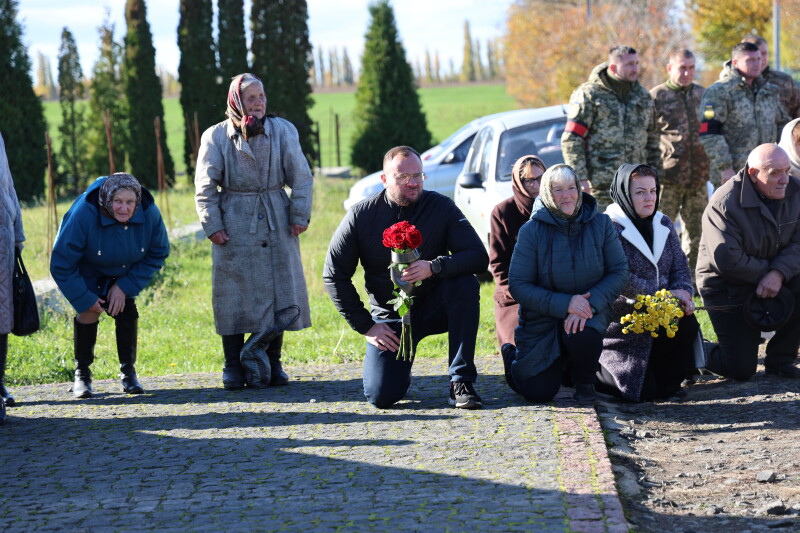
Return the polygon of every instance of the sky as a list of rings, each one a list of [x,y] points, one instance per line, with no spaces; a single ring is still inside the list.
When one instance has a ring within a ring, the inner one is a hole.
[[[432,55],[438,51],[442,68],[447,70],[449,58],[460,68],[464,41],[464,21],[469,20],[472,39],[480,39],[482,52],[487,39],[499,37],[504,31],[506,13],[513,0],[393,0],[393,6],[399,32],[409,60],[424,62],[426,48]],[[49,57],[55,80],[61,32],[66,25],[75,38],[84,73],[88,77],[98,56],[99,35],[97,29],[102,23],[107,9],[116,26],[115,37],[121,42],[125,32],[124,11],[126,0],[19,0],[19,19],[23,25],[23,37],[35,70],[38,52]],[[363,40],[369,24],[368,0],[308,0],[310,38],[313,46],[325,49],[346,47],[352,62],[357,65],[363,49]],[[152,0],[147,3],[147,16],[156,50],[156,64],[176,74],[178,65],[177,29],[179,18],[179,0]],[[245,0],[245,26],[249,28],[249,0]]]

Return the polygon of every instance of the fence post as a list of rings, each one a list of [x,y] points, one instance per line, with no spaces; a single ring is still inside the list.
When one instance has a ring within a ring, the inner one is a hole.
[[[335,123],[335,134],[336,152],[336,156],[337,166],[341,167],[340,141],[340,128],[339,117],[338,113],[334,113]]]

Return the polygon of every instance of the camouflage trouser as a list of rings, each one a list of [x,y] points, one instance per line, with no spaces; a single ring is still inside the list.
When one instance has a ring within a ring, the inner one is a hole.
[[[708,202],[708,194],[705,185],[700,188],[692,188],[666,185],[662,187],[659,205],[659,210],[665,214],[674,222],[680,214],[681,220],[681,243],[683,251],[687,255],[693,279],[694,279],[700,238],[702,227],[701,221],[703,212]]]
[[[609,184],[603,184],[600,188],[592,186],[591,190],[591,194],[597,202],[597,207],[598,213],[604,213],[606,209],[613,201],[610,196],[609,191]]]

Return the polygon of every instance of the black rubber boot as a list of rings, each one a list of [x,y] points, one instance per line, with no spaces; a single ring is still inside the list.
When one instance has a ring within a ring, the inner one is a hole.
[[[90,365],[94,362],[94,351],[99,321],[92,324],[83,324],[74,319],[74,341],[75,363],[76,367],[74,383],[72,389],[73,395],[77,398],[89,398],[93,396]]]
[[[270,386],[283,386],[289,384],[289,377],[283,369],[281,362],[282,349],[284,334],[282,333],[270,342],[266,350],[266,353],[271,365],[271,375]]]
[[[15,405],[15,401],[6,388],[4,383],[7,360],[8,334],[0,335],[0,397],[4,406],[11,407]]]
[[[128,394],[141,394],[145,391],[138,380],[135,367],[137,357],[138,337],[138,319],[128,320],[118,320],[115,321],[116,343],[118,356],[120,364],[121,380],[123,391]]]
[[[225,362],[222,375],[223,387],[228,390],[239,390],[243,389],[245,384],[244,373],[240,360],[240,353],[244,344],[244,334],[236,334],[232,335],[221,335]]]

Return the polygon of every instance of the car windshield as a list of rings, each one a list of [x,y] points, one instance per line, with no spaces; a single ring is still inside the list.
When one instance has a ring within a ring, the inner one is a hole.
[[[448,137],[438,145],[433,147],[430,149],[426,159],[432,159],[438,157],[443,151],[451,149],[453,144],[454,144],[459,136],[464,132],[468,130],[476,130],[478,127],[470,122],[460,128]]]
[[[511,177],[511,171],[516,160],[525,155],[536,155],[540,157],[547,167],[563,162],[560,141],[565,125],[564,119],[558,119],[523,126],[503,132],[500,138],[498,154],[497,175],[497,181],[509,181]]]

